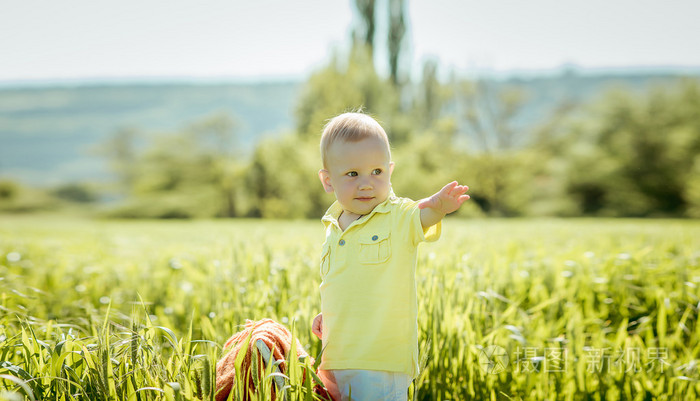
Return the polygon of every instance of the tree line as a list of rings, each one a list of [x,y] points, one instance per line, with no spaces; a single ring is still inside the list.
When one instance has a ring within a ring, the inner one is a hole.
[[[656,87],[643,92],[622,89],[612,90],[585,104],[563,102],[544,123],[524,131],[515,121],[529,94],[514,87],[497,86],[490,80],[460,78],[454,74],[447,80],[438,79],[439,62],[430,59],[424,63],[418,83],[409,81],[402,53],[406,31],[405,0],[394,0],[375,4],[375,0],[355,0],[358,16],[349,54],[336,53],[328,65],[313,73],[304,84],[294,112],[295,129],[260,141],[252,151],[244,151],[237,134],[236,115],[214,114],[171,133],[157,135],[132,129],[117,130],[100,149],[119,181],[110,191],[118,203],[105,212],[108,216],[142,218],[250,217],[273,218],[319,218],[334,199],[323,191],[316,175],[320,167],[319,138],[325,122],[339,113],[360,108],[379,120],[388,133],[396,166],[392,181],[396,194],[417,199],[435,192],[441,184],[455,179],[470,186],[471,202],[459,212],[471,216],[591,216],[628,217],[700,217],[700,84],[696,78],[679,79],[674,86]],[[388,7],[388,35],[386,42],[388,74],[377,72],[375,28],[378,4]],[[78,188],[68,187],[56,196],[86,200],[92,199]],[[12,194],[13,187],[0,184],[0,204]]]
[[[524,100],[524,94],[512,89],[495,89],[486,82],[455,79],[445,83],[436,79],[436,62],[426,62],[420,84],[398,86],[391,77],[381,78],[370,61],[370,52],[358,45],[347,58],[336,57],[331,64],[312,75],[306,83],[295,111],[296,129],[259,142],[251,153],[242,152],[237,144],[235,116],[215,115],[168,135],[150,136],[146,144],[136,131],[119,131],[106,146],[126,200],[110,213],[123,217],[222,217],[319,218],[334,199],[323,192],[316,175],[320,167],[319,139],[324,123],[336,114],[361,107],[380,121],[389,134],[396,167],[392,182],[397,194],[418,199],[436,191],[440,183],[456,179],[469,185],[473,203],[461,213],[476,216],[555,216],[700,217],[700,84],[694,79],[681,80],[673,87],[655,88],[641,94],[622,90],[608,92],[595,101],[580,105],[562,104],[548,120],[526,133],[514,127],[513,118]]]

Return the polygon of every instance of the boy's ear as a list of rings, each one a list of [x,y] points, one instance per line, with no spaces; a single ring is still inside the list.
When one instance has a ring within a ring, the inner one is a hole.
[[[394,168],[395,166],[394,162],[390,162],[390,178],[393,173]]]
[[[330,181],[330,175],[328,171],[322,168],[319,172],[319,178],[324,188],[324,189],[327,193],[331,193],[334,192],[332,185]]]

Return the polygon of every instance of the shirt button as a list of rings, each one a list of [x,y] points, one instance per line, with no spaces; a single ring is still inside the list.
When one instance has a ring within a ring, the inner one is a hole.
[[[375,234],[372,238],[373,241],[376,241],[378,238],[377,234],[376,236]]]
[[[345,240],[341,239],[339,242],[339,245],[342,246],[345,244]]]

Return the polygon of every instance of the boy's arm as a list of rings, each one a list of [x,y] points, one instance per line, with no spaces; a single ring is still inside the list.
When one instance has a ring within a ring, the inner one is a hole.
[[[468,186],[458,185],[457,181],[453,181],[445,186],[438,192],[430,197],[424,199],[419,202],[418,206],[420,210],[420,216],[422,227],[425,229],[439,222],[445,215],[453,212],[459,209],[463,202],[470,198],[469,195],[464,195],[468,189]]]

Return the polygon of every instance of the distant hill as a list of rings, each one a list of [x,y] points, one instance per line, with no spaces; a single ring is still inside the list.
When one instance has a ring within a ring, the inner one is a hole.
[[[218,112],[229,113],[240,121],[241,144],[249,149],[264,135],[274,135],[294,128],[294,109],[302,84],[298,82],[248,84],[218,83],[98,84],[63,86],[0,87],[0,178],[8,178],[35,185],[52,185],[73,181],[104,179],[110,175],[103,160],[90,153],[90,148],[99,143],[119,128],[134,127],[148,132],[175,130],[190,122]],[[544,120],[559,103],[565,100],[577,102],[587,101],[614,86],[622,86],[634,90],[643,90],[654,85],[669,85],[680,77],[674,73],[640,73],[588,74],[577,71],[566,71],[555,75],[535,77],[514,77],[490,81],[496,87],[519,86],[528,93],[527,103],[515,120],[521,129],[527,129]]]
[[[634,73],[608,72],[598,72],[594,73],[570,69],[555,75],[534,77],[514,77],[504,80],[495,81],[493,86],[500,88],[516,86],[524,90],[526,97],[526,104],[515,120],[523,129],[527,129],[549,117],[556,106],[564,101],[574,103],[584,103],[600,96],[612,89],[622,89],[632,91],[640,94],[654,87],[666,87],[674,84],[684,77],[693,77],[700,80],[700,70],[693,74],[659,73],[640,72]]]
[[[132,127],[149,132],[175,130],[191,122],[219,112],[230,113],[239,123],[239,132],[242,146],[252,148],[255,141],[265,135],[293,129],[293,107],[301,84],[297,82],[284,83],[232,84],[191,84],[177,83],[67,86],[12,88],[0,88],[0,177],[6,177],[37,185],[51,185],[68,181],[99,179],[109,174],[103,160],[90,153],[90,148],[104,140],[117,129]]]

